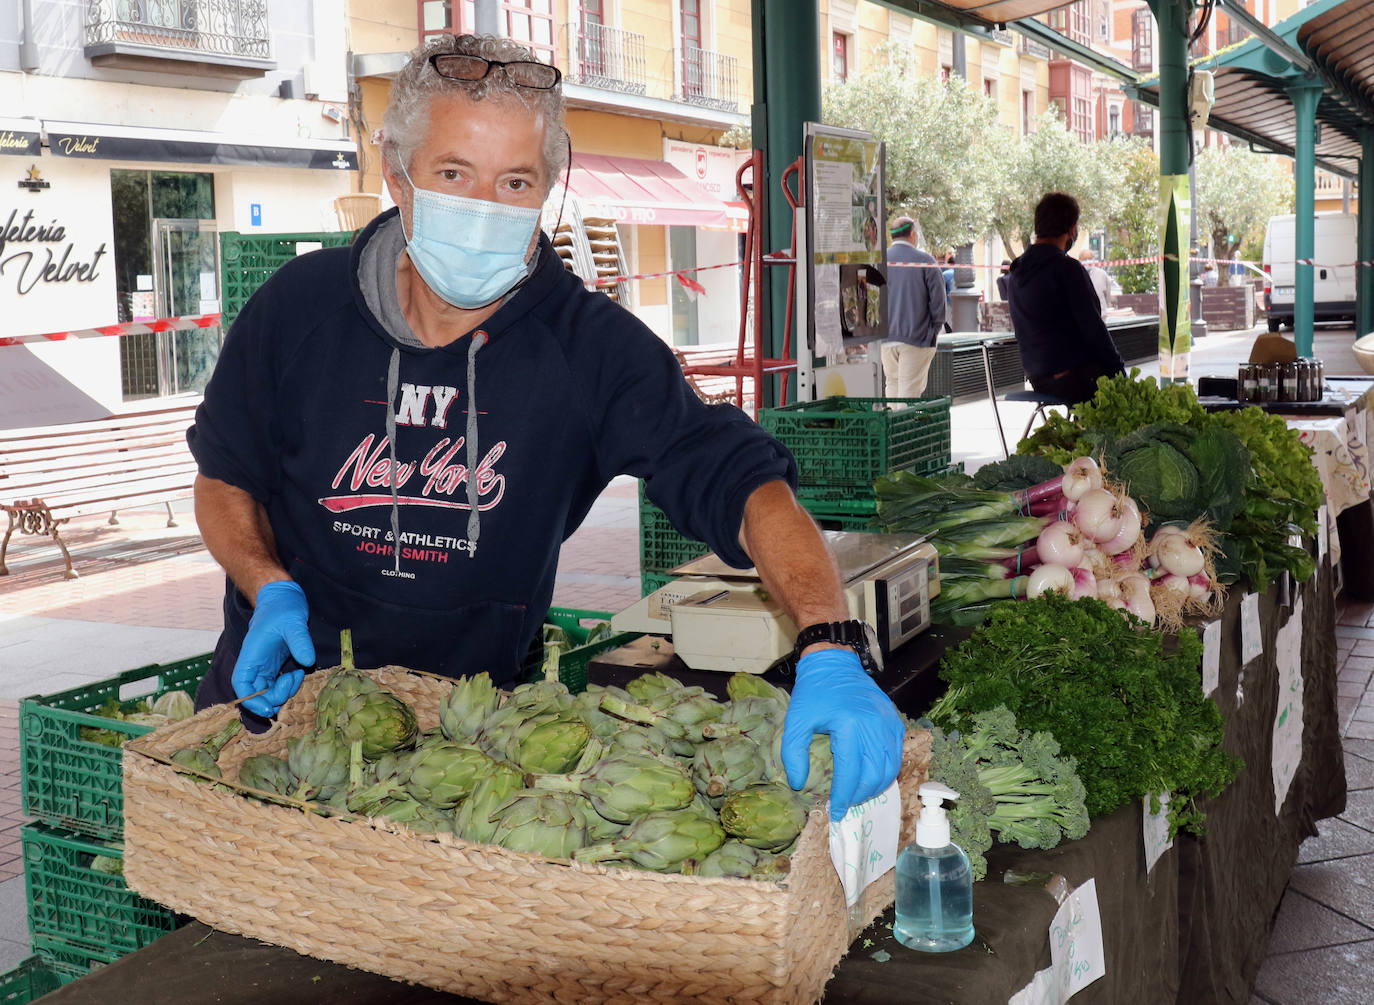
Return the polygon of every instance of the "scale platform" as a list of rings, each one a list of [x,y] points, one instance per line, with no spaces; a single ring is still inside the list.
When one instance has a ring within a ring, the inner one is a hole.
[[[611,619],[613,630],[672,637],[675,654],[691,669],[761,673],[792,651],[797,626],[765,589],[755,569],[735,569],[712,553],[673,569],[677,578]],[[876,628],[884,656],[929,626],[929,601],[938,591],[938,555],[923,536],[825,530],[824,537],[835,556],[844,586],[851,617],[866,621]]]

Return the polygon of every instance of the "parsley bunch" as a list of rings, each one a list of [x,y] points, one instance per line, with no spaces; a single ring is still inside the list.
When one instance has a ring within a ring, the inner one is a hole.
[[[1201,644],[1194,629],[1183,629],[1168,648],[1161,634],[1089,597],[1074,602],[1052,592],[1034,600],[994,606],[988,622],[942,660],[940,675],[950,688],[927,715],[944,728],[969,729],[978,713],[1005,705],[1022,729],[1052,733],[1065,755],[1075,758],[1089,814],[1096,818],[1148,794],[1171,792],[1169,812],[1172,834],[1181,829],[1203,834],[1204,815],[1195,800],[1219,795],[1244,765],[1222,748],[1224,724],[1216,705],[1201,693],[1200,678]]]

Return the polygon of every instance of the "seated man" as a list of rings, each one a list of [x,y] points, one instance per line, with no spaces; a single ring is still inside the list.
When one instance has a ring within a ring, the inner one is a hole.
[[[1077,403],[1093,397],[1098,376],[1124,374],[1124,364],[1101,318],[1098,298],[1084,268],[1066,254],[1078,238],[1079,206],[1073,197],[1063,193],[1048,193],[1036,206],[1034,218],[1035,242],[1013,262],[1006,277],[1012,321],[1024,369],[1034,390]]]

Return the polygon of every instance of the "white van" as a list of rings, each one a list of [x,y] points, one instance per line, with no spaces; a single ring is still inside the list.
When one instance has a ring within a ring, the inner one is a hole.
[[[1355,214],[1332,211],[1315,213],[1314,249],[1313,253],[1314,321],[1348,321],[1353,324],[1355,319],[1357,242]],[[1263,248],[1263,269],[1270,279],[1265,290],[1265,303],[1268,313],[1268,331],[1277,332],[1283,324],[1292,327],[1294,321],[1295,279],[1295,218],[1292,214],[1271,217],[1267,224]]]

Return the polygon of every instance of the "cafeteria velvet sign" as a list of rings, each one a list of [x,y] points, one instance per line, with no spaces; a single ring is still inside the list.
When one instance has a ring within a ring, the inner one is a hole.
[[[43,223],[43,216],[28,208],[21,215],[19,209],[11,208],[0,231],[0,291],[6,290],[12,282],[14,292],[24,297],[43,284],[91,283],[100,278],[100,269],[108,245],[102,240],[94,250],[78,249],[77,242],[69,237],[66,226],[56,218]],[[0,207],[0,216],[4,216],[4,210]]]

